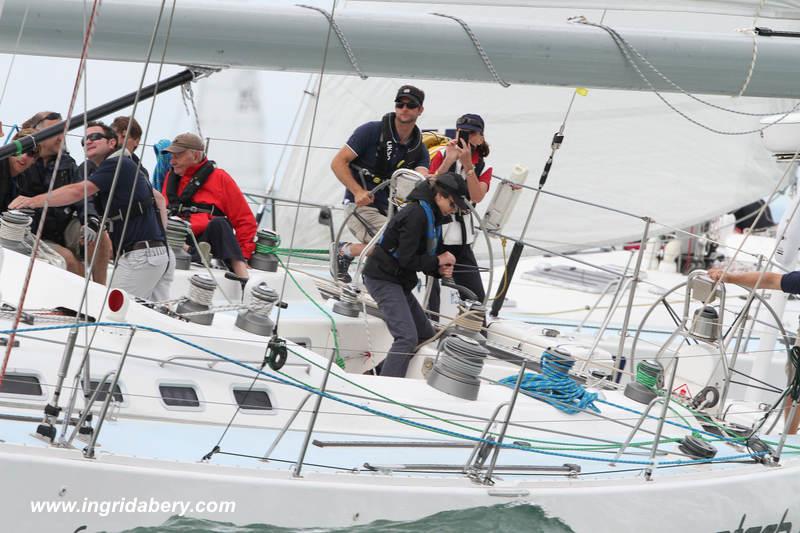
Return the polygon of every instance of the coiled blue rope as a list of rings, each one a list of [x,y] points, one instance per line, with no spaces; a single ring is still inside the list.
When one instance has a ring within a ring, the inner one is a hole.
[[[574,365],[574,359],[553,354],[545,350],[541,358],[541,374],[526,373],[521,384],[521,389],[532,394],[535,398],[545,402],[568,414],[575,414],[587,408],[599,413],[599,409],[593,402],[598,398],[598,394],[589,392],[569,376],[569,371]],[[517,376],[512,375],[499,381],[501,384],[512,387],[516,386]]]

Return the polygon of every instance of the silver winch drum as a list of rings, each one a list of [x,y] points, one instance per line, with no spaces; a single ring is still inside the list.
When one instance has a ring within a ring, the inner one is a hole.
[[[195,274],[190,279],[189,293],[188,298],[180,302],[176,308],[177,313],[183,315],[190,313],[199,313],[184,317],[192,322],[203,325],[212,325],[214,317],[213,312],[208,312],[212,304],[214,292],[217,286],[216,281],[207,275],[203,274]]]
[[[168,243],[175,256],[176,263],[175,268],[178,270],[189,270],[191,267],[191,256],[184,248],[188,234],[189,229],[186,224],[182,219],[175,217],[170,217],[165,230]]]
[[[710,306],[705,306],[696,310],[694,314],[694,319],[691,326],[691,333],[694,337],[713,342],[720,338],[721,326],[719,320],[719,315],[716,309]]]
[[[418,172],[408,169],[399,169],[393,173],[392,177],[395,181],[395,190],[391,200],[396,206],[401,206],[406,202],[408,197],[414,189],[420,182],[426,179]]]
[[[270,288],[264,281],[251,289],[251,301],[260,305],[258,309],[246,309],[241,311],[237,316],[235,325],[241,329],[260,336],[271,336],[274,330],[275,325],[269,316],[272,310],[279,297],[275,290]]]
[[[264,253],[258,250],[261,246],[275,248],[280,244],[280,238],[277,233],[266,229],[262,229],[257,232],[256,250],[252,255],[249,261],[249,265],[254,269],[269,272],[276,272],[278,268],[279,264],[278,258],[272,253]]]
[[[489,351],[475,339],[458,335],[451,335],[441,342],[437,359],[427,377],[427,384],[442,392],[467,400],[477,400],[480,385],[479,377],[485,360],[489,355]]]

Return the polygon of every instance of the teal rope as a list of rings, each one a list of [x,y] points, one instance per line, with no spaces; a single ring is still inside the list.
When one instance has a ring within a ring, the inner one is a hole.
[[[437,427],[431,425],[400,417],[348,400],[299,382],[293,382],[276,374],[257,368],[204,347],[196,343],[183,339],[172,333],[149,326],[124,323],[104,322],[87,323],[45,326],[5,330],[0,330],[0,334],[20,333],[90,327],[111,327],[134,328],[160,334],[193,348],[288,386],[292,386],[305,391],[359,410],[413,427],[451,437],[478,443],[488,444],[506,449],[511,449],[544,455],[608,463],[608,457],[596,457],[545,450],[524,445],[504,442],[499,443],[491,439],[476,437]],[[754,458],[764,456],[767,452],[704,459],[659,461],[659,466],[673,466],[712,463]],[[620,458],[614,461],[621,464],[652,465],[651,461],[646,461]]]
[[[598,398],[598,394],[589,392],[569,376],[569,371],[574,365],[575,361],[554,355],[546,351],[541,355],[541,374],[525,373],[520,388],[525,391],[531,393],[535,398],[545,402],[568,414],[574,414],[587,409],[600,413],[599,409],[594,405],[594,401]],[[516,387],[517,376],[513,375],[498,381],[502,384],[511,387]]]

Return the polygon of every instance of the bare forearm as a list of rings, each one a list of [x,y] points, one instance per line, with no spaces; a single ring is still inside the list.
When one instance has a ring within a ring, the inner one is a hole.
[[[738,272],[736,273],[728,273],[724,276],[723,281],[736,284],[744,287],[755,288],[766,289],[781,290],[781,284],[782,274],[774,272],[767,272],[762,274],[761,272]]]

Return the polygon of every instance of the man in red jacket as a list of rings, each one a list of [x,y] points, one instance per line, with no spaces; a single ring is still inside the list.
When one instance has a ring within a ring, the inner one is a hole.
[[[166,177],[163,188],[163,194],[167,198],[169,211],[189,220],[198,241],[210,243],[212,256],[223,261],[238,277],[248,279],[247,262],[255,248],[254,238],[257,230],[255,218],[240,189],[232,177],[206,158],[202,139],[193,133],[184,133],[177,136],[165,150],[172,154],[171,163],[172,169]]]

